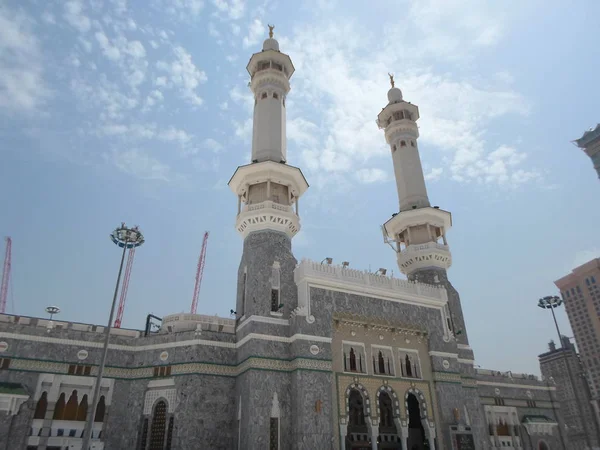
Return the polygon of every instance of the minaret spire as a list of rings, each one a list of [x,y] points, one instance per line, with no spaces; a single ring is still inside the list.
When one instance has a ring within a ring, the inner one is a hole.
[[[261,51],[252,55],[247,67],[250,78],[249,86],[254,95],[253,135],[251,157],[251,163],[238,168],[229,183],[230,187],[238,197],[238,213],[236,227],[244,238],[251,232],[267,229],[284,232],[291,238],[301,229],[298,212],[298,199],[307,189],[308,185],[300,169],[287,165],[286,136],[286,112],[285,101],[290,88],[290,79],[295,70],[290,57],[279,50],[279,43],[273,37],[274,25],[269,25],[269,38],[265,40]]]
[[[399,213],[394,215],[383,227],[387,242],[395,242],[400,270],[409,276],[420,268],[433,267],[447,269],[451,263],[451,257],[445,236],[451,225],[450,213],[430,206],[418,149],[417,141],[419,134],[417,123],[419,116],[418,106],[404,100],[401,90],[395,86],[393,75],[389,74],[392,87],[388,92],[388,103],[378,116],[378,127],[384,130],[387,143],[390,145],[399,201]]]

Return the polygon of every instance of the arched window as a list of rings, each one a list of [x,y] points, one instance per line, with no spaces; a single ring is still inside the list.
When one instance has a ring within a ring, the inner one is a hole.
[[[278,94],[274,92],[273,94],[273,98],[276,99],[278,99]]]
[[[505,420],[500,419],[497,428],[497,435],[500,436],[510,436],[509,426]]]
[[[538,450],[550,450],[550,448],[546,442],[544,441],[539,441],[538,446]]]
[[[105,397],[101,396],[99,401],[98,402],[95,414],[94,422],[103,422],[104,420],[106,406],[105,403]]]
[[[408,416],[409,420],[408,429],[408,441],[414,443],[417,447],[415,448],[424,448],[425,440],[425,436],[424,429],[422,424],[420,407],[418,399],[414,394],[410,393],[406,398],[406,402],[408,406]]]
[[[397,149],[396,145],[393,145],[392,150],[394,153]]]
[[[379,374],[383,374],[386,373],[384,357],[381,351],[379,351],[378,354],[378,367],[379,371],[378,372]]]
[[[415,147],[415,143],[412,139],[410,142],[411,142],[411,146],[414,147]]]
[[[77,392],[78,391],[74,390],[71,395],[66,405],[64,413],[64,420],[76,420],[77,416],[78,404],[79,404],[77,396]]]
[[[262,99],[266,99],[268,95],[266,92],[263,92],[261,98]]]
[[[159,401],[155,406],[150,433],[150,443],[149,450],[163,450],[165,441],[166,415],[167,406],[165,401]]]
[[[41,396],[37,403],[34,415],[34,419],[44,419],[45,417],[48,402],[47,401],[47,392],[44,391]]]
[[[170,416],[167,434],[166,450],[171,450],[172,446],[172,437],[174,422],[174,418]]]
[[[63,392],[59,397],[59,398],[55,406],[53,417],[53,420],[63,420],[65,407],[65,395]]]
[[[408,355],[406,355],[405,360],[406,373],[407,377],[412,377],[413,375],[413,370],[410,358]]]
[[[379,427],[394,427],[393,416],[393,412],[392,401],[389,395],[385,392],[381,392],[379,396],[380,422]]]
[[[402,147],[406,147],[406,141],[402,140],[400,143],[401,148]]]
[[[144,418],[143,421],[140,438],[139,443],[137,449],[140,450],[144,450],[146,449],[148,430],[148,418]]]
[[[78,408],[76,420],[79,421],[86,421],[87,412],[88,408],[88,400],[87,402],[88,396],[84,394]]]
[[[356,358],[355,352],[353,348],[351,348],[350,351],[350,370],[353,371],[357,371]]]

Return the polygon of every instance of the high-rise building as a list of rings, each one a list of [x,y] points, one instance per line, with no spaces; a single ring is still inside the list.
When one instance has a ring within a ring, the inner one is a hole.
[[[585,375],[588,379],[597,421],[599,416],[598,402],[600,397],[600,258],[596,258],[576,268],[569,274],[556,281],[555,284],[561,293],[583,366]]]
[[[597,423],[591,402],[591,398],[587,381],[582,371],[582,366],[574,345],[570,341],[568,337],[562,336],[562,345],[559,349],[552,340],[549,344],[549,351],[538,356],[542,375],[547,379],[552,379],[557,388],[556,393],[557,402],[560,402],[563,419],[566,426],[565,429],[569,450],[578,450],[599,448]]]
[[[583,149],[590,158],[600,179],[600,124],[597,124],[595,128],[590,128],[588,131],[584,132],[583,136],[573,141],[578,147]]]

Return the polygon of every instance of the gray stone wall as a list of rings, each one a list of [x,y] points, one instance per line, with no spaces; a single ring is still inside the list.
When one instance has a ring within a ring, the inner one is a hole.
[[[38,374],[32,373],[13,371],[0,371],[0,382],[21,383],[29,395],[29,399],[22,404],[17,415],[12,416],[4,414],[0,414],[0,450],[9,450],[24,449],[26,445],[26,440],[29,433],[30,424],[34,414],[36,405],[34,398]]]
[[[283,233],[269,230],[251,232],[244,240],[243,251],[238,273],[238,295],[236,305],[238,317],[254,315],[271,317],[271,278],[273,263],[277,261],[280,265],[280,301],[284,306],[281,311],[285,317],[289,317],[290,312],[297,307],[297,289],[292,275],[297,263],[291,249],[291,239]],[[245,305],[242,304],[244,286],[244,268],[246,272]]]

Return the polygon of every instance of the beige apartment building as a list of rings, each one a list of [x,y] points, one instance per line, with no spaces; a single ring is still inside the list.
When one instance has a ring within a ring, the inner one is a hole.
[[[572,272],[559,280],[555,281],[555,285],[560,289],[582,362],[583,374],[588,380],[597,422],[599,417],[600,379],[600,258],[596,258],[572,270]]]

